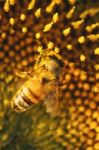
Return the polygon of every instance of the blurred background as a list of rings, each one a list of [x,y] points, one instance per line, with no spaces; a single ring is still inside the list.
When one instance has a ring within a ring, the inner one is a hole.
[[[99,150],[99,0],[28,0],[18,1],[16,0],[0,0],[0,150]],[[18,114],[12,110],[10,105],[12,98],[16,91],[23,83],[22,79],[15,75],[15,71],[31,71],[38,55],[41,50],[48,47],[52,47],[55,52],[60,54],[66,61],[66,65],[64,71],[64,77],[63,82],[67,83],[61,87],[60,92],[61,92],[60,105],[61,114],[57,116],[51,116],[46,112],[46,108],[41,104],[39,104],[22,114]]]

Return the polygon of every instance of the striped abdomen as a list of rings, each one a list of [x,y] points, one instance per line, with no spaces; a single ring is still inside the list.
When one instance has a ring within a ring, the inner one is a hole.
[[[24,86],[16,93],[16,94],[13,99],[12,106],[13,109],[18,112],[23,112],[30,108],[31,107],[35,104],[39,103],[41,101],[39,97],[28,88]]]

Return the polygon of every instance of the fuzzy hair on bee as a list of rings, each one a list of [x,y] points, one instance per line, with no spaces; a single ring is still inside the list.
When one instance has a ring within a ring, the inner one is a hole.
[[[16,93],[13,98],[11,105],[12,108],[17,112],[23,112],[27,110],[36,104],[43,102],[44,103],[46,107],[46,111],[49,113],[54,113],[54,115],[57,111],[59,106],[59,85],[58,87],[59,78],[62,74],[62,68],[64,65],[62,58],[57,54],[53,51],[52,50],[50,51],[45,51],[45,52],[42,57],[41,55],[39,58],[39,61],[37,61],[34,68],[36,68],[31,72],[31,76],[30,79],[28,79]]]
[[[45,53],[39,57],[41,58],[37,59],[41,61],[37,61],[37,65],[36,68],[39,68],[39,66],[44,66],[45,69],[51,73],[54,77],[55,78],[59,77],[62,73],[62,72],[64,65],[64,61],[62,57],[54,51],[50,50],[45,50]]]

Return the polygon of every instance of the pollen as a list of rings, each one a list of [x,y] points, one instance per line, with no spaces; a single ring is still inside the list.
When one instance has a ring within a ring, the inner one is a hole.
[[[71,10],[66,14],[66,18],[68,19],[72,18],[73,15],[75,10],[75,6],[73,6]]]
[[[9,0],[10,5],[14,6],[13,5],[15,4],[15,0]]]
[[[33,9],[35,4],[35,0],[31,0],[31,1],[28,6],[28,10],[29,10]]]
[[[4,33],[1,34],[3,35],[1,35],[3,39],[5,39],[7,35],[6,35],[5,31]]]
[[[38,51],[41,55],[43,52],[43,47],[41,46],[38,47]]]
[[[85,61],[86,57],[82,54],[80,57],[80,59],[82,62]]]
[[[38,31],[35,35],[36,39],[38,39],[42,36],[41,35]]]
[[[15,24],[15,19],[14,18],[10,18],[10,20],[9,21],[12,26]]]
[[[7,12],[10,10],[9,1],[7,0],[6,1],[4,5],[4,11]]]
[[[91,34],[86,37],[93,42],[99,40],[99,34]]]
[[[90,33],[91,32],[96,28],[99,28],[99,23],[95,23],[95,24],[90,25],[86,27],[86,31]]]
[[[48,48],[51,49],[53,49],[54,45],[54,43],[53,42],[49,42],[48,44]]]
[[[99,48],[96,48],[94,51],[95,56],[96,55],[99,55]]]
[[[55,13],[53,16],[53,21],[55,24],[58,20],[58,13]]]
[[[48,31],[52,28],[53,22],[49,22],[51,23],[45,25],[43,32],[47,32]]]
[[[54,51],[57,53],[61,52],[60,51],[60,48],[59,47],[55,47]]]
[[[71,5],[74,5],[76,2],[76,0],[68,0]]]
[[[71,44],[67,44],[66,47],[68,50],[72,50],[72,45]]]
[[[79,37],[78,41],[81,45],[82,44],[85,42],[85,38],[86,37],[83,36]]]
[[[20,18],[23,22],[26,18],[25,14],[21,14]]]
[[[35,12],[35,15],[38,19],[41,15],[41,8],[38,8]]]
[[[96,64],[95,67],[96,70],[99,70],[99,64]]]
[[[27,27],[23,27],[22,30],[23,33],[26,33],[27,31]]]
[[[75,22],[73,22],[71,23],[74,28],[74,29],[78,29],[80,26],[84,21],[83,19]]]
[[[53,0],[52,1],[46,8],[46,12],[49,13],[52,11],[53,11],[53,9],[55,5],[55,1]]]
[[[70,34],[71,28],[69,28],[71,27],[67,28],[64,30],[63,31],[63,35],[66,36]]]
[[[80,14],[80,18],[84,18],[83,19],[87,17],[88,15],[92,16],[96,15],[99,11],[99,8],[90,8],[92,9],[88,9]]]

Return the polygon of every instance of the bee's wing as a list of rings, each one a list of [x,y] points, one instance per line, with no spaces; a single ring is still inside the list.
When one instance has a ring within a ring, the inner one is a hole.
[[[46,112],[47,112],[54,116],[58,115],[59,111],[59,91],[58,80],[53,80],[55,81],[50,81],[50,82],[46,84],[45,88],[46,96],[44,103],[46,107]]]

